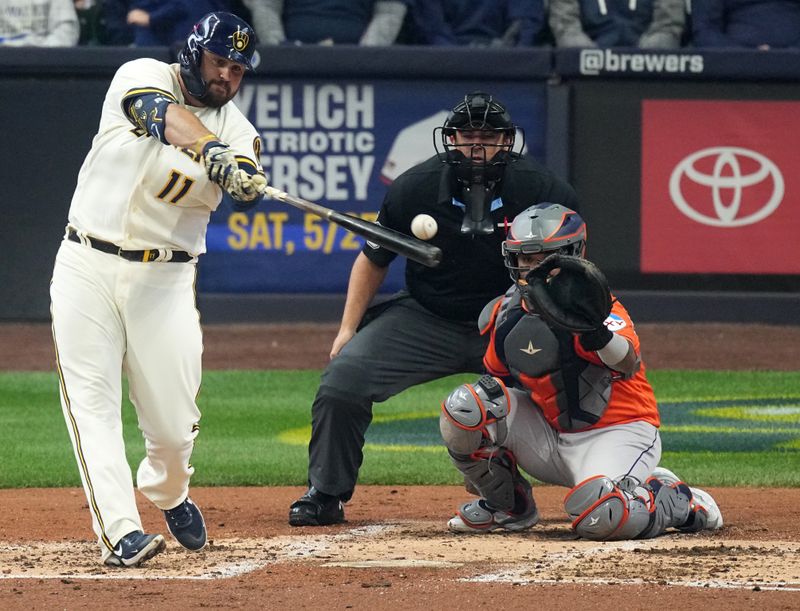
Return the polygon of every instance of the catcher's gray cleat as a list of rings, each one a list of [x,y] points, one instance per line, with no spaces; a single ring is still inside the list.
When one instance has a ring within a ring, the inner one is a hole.
[[[145,534],[141,531],[132,531],[118,541],[112,553],[103,561],[106,565],[114,567],[134,567],[151,558],[165,549],[167,545],[164,538],[161,534],[153,535]]]
[[[520,512],[498,510],[494,508],[483,498],[463,504],[458,510],[455,516],[448,521],[448,530],[461,533],[482,533],[500,529],[516,532],[522,531],[532,527],[539,522],[539,513],[532,495],[531,485],[523,477],[516,483],[515,495],[525,506]]]
[[[677,529],[686,532],[696,532],[700,530],[717,530],[723,526],[723,519],[722,514],[717,504],[709,493],[699,488],[689,487],[692,494],[689,517],[686,523]],[[657,467],[650,476],[665,485],[672,485],[683,481],[676,474],[662,467]]]

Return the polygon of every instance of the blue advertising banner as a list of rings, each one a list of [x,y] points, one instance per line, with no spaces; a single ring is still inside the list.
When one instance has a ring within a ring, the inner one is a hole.
[[[402,172],[434,154],[433,129],[442,125],[450,109],[467,92],[482,89],[496,96],[507,106],[515,123],[525,130],[527,153],[542,161],[544,155],[546,107],[545,82],[438,82],[393,80],[337,82],[292,79],[264,82],[253,79],[243,86],[235,102],[260,133],[263,142],[261,161],[271,186],[340,211],[375,220],[388,185]],[[212,216],[207,235],[208,251],[199,267],[198,289],[205,292],[345,293],[351,265],[364,240],[331,223],[277,202],[266,200],[252,211],[237,214],[224,202]],[[393,264],[383,290],[394,291],[403,285],[403,265]]]

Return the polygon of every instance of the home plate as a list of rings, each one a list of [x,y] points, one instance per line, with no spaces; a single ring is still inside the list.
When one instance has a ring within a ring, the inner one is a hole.
[[[340,561],[326,562],[321,566],[330,567],[355,568],[447,568],[462,566],[463,563],[448,561],[427,560],[410,558],[411,559],[385,559],[354,561]]]

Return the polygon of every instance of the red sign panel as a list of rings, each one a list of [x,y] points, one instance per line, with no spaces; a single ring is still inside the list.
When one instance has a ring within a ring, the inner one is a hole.
[[[642,160],[641,271],[649,273],[800,274],[800,102],[645,100],[642,107]]]

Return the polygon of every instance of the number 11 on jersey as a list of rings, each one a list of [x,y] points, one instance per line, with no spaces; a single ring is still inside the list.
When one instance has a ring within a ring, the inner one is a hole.
[[[160,192],[158,193],[157,198],[175,204],[186,195],[191,188],[195,181],[173,169],[171,171],[167,182]],[[168,201],[167,198],[174,190],[182,177],[183,180],[177,192]]]

